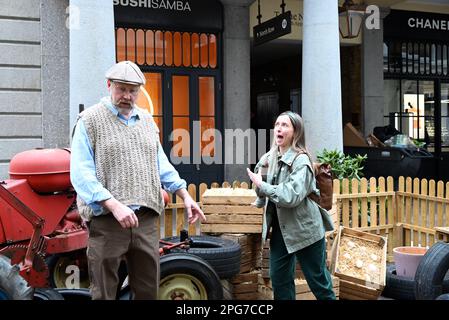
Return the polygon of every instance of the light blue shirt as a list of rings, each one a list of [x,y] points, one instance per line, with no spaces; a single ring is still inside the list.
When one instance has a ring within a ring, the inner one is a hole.
[[[72,140],[71,149],[71,156],[70,175],[72,184],[80,198],[93,209],[95,215],[101,215],[103,212],[103,208],[98,202],[106,200],[113,197],[109,191],[99,182],[96,176],[96,169],[93,150],[88,137],[84,122],[80,119],[77,123]],[[186,188],[186,181],[180,178],[179,174],[169,161],[159,141],[158,143],[157,165],[161,182],[164,188],[171,193],[175,193],[179,189]],[[110,97],[106,97],[100,100],[114,114],[125,124],[129,126],[134,126],[141,117],[141,110],[134,108],[128,120],[112,105]],[[134,211],[139,206],[130,206]]]

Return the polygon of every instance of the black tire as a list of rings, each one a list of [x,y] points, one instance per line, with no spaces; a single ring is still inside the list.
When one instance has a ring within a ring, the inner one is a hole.
[[[382,293],[382,296],[399,300],[415,300],[414,288],[415,286],[415,280],[400,276],[396,275],[396,268],[394,264],[389,264],[391,265],[387,265],[386,272],[386,285]]]
[[[449,268],[449,243],[437,242],[425,254],[419,264],[415,276],[415,296],[417,300],[433,300],[443,293],[443,280]]]
[[[34,293],[33,300],[64,300],[64,297],[54,289],[52,288],[35,288]]]
[[[449,300],[449,295],[448,293],[444,293],[446,294],[443,294],[437,297],[435,300]]]
[[[214,269],[220,278],[221,279],[228,279],[240,273],[241,249],[239,244],[234,241],[211,236],[192,236],[193,244],[187,252],[188,253],[198,256],[208,262]],[[180,241],[180,237],[170,237],[162,239],[165,241],[176,243]],[[186,252],[184,249],[175,248],[170,250],[171,253],[177,253]]]
[[[84,300],[84,301],[88,300],[92,300],[92,297],[89,289],[83,288],[77,289],[59,288],[55,290],[64,297],[64,300],[73,301],[79,301]]]
[[[0,254],[0,300],[33,300],[33,289],[29,287],[27,282],[21,275],[20,277],[18,266],[11,266],[10,259]]]
[[[159,299],[164,300],[172,299],[201,300],[223,300],[223,289],[219,277],[212,267],[204,260],[192,254],[180,253],[173,253],[161,257],[160,262],[160,276]]]

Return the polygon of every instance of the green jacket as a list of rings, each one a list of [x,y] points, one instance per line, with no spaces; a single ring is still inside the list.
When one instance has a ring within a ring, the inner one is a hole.
[[[271,226],[273,214],[277,214],[280,228],[288,252],[292,253],[304,248],[322,239],[327,231],[333,230],[332,222],[326,210],[322,208],[315,202],[307,197],[311,192],[320,193],[316,186],[316,182],[310,161],[306,154],[301,154],[297,156],[297,152],[291,148],[278,160],[279,176],[277,180],[277,186],[273,184],[273,175],[268,168],[267,182],[262,182],[261,187],[256,189],[259,198],[255,201],[258,207],[265,206],[265,218],[263,232],[263,239],[265,239]],[[262,169],[263,165],[269,162],[270,152],[262,156],[255,169],[255,173]],[[273,206],[267,207],[268,201],[269,200],[276,205],[276,212],[266,208],[273,208]]]

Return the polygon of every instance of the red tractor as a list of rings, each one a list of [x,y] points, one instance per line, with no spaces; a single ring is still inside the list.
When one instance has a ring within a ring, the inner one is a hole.
[[[0,181],[0,299],[32,299],[36,288],[66,288],[72,275],[78,288],[88,288],[89,284],[87,269],[86,251],[88,236],[87,227],[81,219],[76,206],[76,194],[70,182],[70,149],[34,149],[17,154],[10,162],[10,180]],[[162,299],[221,299],[223,293],[219,278],[211,265],[199,257],[186,253],[192,240],[188,236],[175,243],[163,243],[165,248],[160,250],[161,256],[161,285]],[[177,253],[166,254],[176,248]]]

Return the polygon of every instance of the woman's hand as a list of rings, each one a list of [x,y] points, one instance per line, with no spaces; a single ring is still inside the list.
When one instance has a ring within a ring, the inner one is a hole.
[[[257,173],[257,174],[253,172],[248,168],[247,167],[247,172],[250,179],[256,186],[256,187],[260,188],[262,181],[262,177],[260,173]]]

